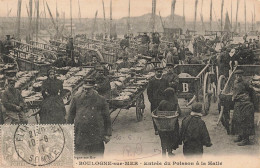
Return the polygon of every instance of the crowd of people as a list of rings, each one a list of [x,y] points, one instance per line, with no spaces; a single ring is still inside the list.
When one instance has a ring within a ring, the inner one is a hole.
[[[211,60],[214,55],[216,58],[216,63],[219,67],[219,75],[224,75],[228,78],[230,71],[234,71],[234,67],[240,64],[253,64],[257,61],[252,52],[253,49],[259,49],[259,40],[249,40],[245,37],[243,43],[233,46],[228,42],[222,42],[221,52],[217,52],[215,47],[219,42],[217,38],[213,40],[205,39],[201,36],[191,40],[193,52],[191,52],[187,45],[187,41],[179,39],[166,43],[161,40],[159,33],[152,33],[151,40],[147,33],[135,37],[126,35],[123,40],[119,43],[122,53],[122,62],[112,67],[117,70],[124,68],[131,68],[131,64],[129,60],[132,51],[149,57],[147,64],[156,63],[153,68],[149,68],[155,70],[155,77],[150,80],[147,89],[147,93],[148,99],[151,104],[151,112],[162,111],[170,111],[174,115],[182,115],[178,102],[178,92],[179,78],[174,69],[175,64],[202,64],[206,62],[202,59]],[[97,55],[93,54],[90,61],[85,64],[95,68],[97,73],[94,77],[86,79],[82,87],[82,92],[74,95],[71,101],[69,110],[66,112],[65,106],[62,99],[63,91],[62,81],[56,78],[56,70],[50,69],[47,74],[48,78],[44,81],[41,88],[43,99],[39,112],[40,120],[40,124],[63,124],[67,123],[75,125],[75,149],[77,154],[97,155],[103,155],[105,147],[103,143],[108,143],[112,134],[111,121],[109,110],[109,105],[106,100],[109,96],[111,90],[108,63],[99,60]],[[202,115],[202,103],[194,103],[192,106],[192,112],[182,120],[181,126],[176,122],[172,131],[163,131],[157,128],[157,124],[153,121],[155,135],[159,135],[161,141],[162,155],[174,156],[173,152],[183,143],[183,151],[184,155],[203,155],[203,146],[209,147],[212,145],[208,131],[204,121],[201,119]],[[240,146],[249,145],[249,136],[254,134],[254,111],[257,109],[254,107],[253,90],[242,80],[241,71],[237,71],[232,99],[234,102],[234,114],[233,121],[234,133],[239,137],[235,140]],[[15,78],[8,78],[7,86],[2,95],[2,103],[5,110],[2,116],[2,123],[9,124],[27,124],[28,120],[25,114],[27,110],[26,105],[21,95],[20,91],[14,88]],[[74,51],[73,39],[70,38],[66,46],[66,56],[72,60],[74,66],[78,66],[82,65]],[[11,48],[10,36],[7,36],[7,40],[0,47],[2,54],[7,54]],[[140,42],[138,50],[131,50],[132,45]],[[166,73],[162,74],[165,69]]]

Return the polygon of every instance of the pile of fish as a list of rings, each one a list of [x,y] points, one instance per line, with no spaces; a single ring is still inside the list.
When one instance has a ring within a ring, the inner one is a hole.
[[[28,84],[34,79],[35,79],[35,78],[39,72],[37,71],[23,71],[19,72],[16,74],[17,80],[15,84],[15,88],[20,89],[27,85]]]
[[[188,78],[193,77],[193,76],[187,73],[181,73],[177,76],[180,78]]]
[[[258,75],[254,75],[251,81],[251,83],[253,87],[253,89],[254,89],[256,93],[260,94],[260,76]]]
[[[59,74],[61,75],[57,75],[57,78],[63,81],[63,86],[64,90],[66,90],[71,93],[76,86],[79,85],[80,85],[84,78],[85,77],[89,74],[92,69],[90,68],[82,68],[74,67],[76,68],[71,68],[65,75]],[[47,79],[47,76],[40,76],[35,79],[35,81],[31,87],[26,90],[22,90],[22,95],[27,103],[41,101],[42,99],[41,88],[43,81]],[[66,103],[67,99],[65,102]]]
[[[135,96],[138,92],[141,89],[148,84],[149,80],[156,74],[154,72],[150,72],[147,74],[139,74],[139,75],[135,77],[130,79],[125,85],[118,95],[113,98],[113,100],[122,101],[126,101],[131,100],[131,98]],[[112,85],[111,86],[112,88]]]

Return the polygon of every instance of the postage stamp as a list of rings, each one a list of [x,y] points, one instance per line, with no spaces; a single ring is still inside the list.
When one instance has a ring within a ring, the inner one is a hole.
[[[2,166],[7,167],[22,167],[39,166],[62,167],[73,167],[73,156],[74,144],[74,132],[73,125],[7,125],[3,125],[1,133],[1,154]]]

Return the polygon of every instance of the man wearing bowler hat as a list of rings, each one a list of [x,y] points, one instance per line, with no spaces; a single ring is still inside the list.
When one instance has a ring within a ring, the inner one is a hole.
[[[95,156],[99,157],[99,156],[103,157],[105,147],[103,142],[107,143],[110,141],[110,137],[112,134],[111,121],[109,111],[109,107],[104,97],[100,96],[93,88],[95,84],[94,79],[86,79],[83,87],[83,91],[74,97],[71,102],[68,116],[67,123],[72,124],[74,123],[75,127],[75,153],[79,155]]]
[[[168,88],[169,85],[167,80],[164,78],[162,78],[163,68],[157,67],[155,69],[155,77],[150,80],[148,84],[147,90],[148,100],[150,101],[151,105],[151,112],[152,112],[158,107],[160,102],[163,100],[164,100],[164,90]],[[155,131],[155,135],[158,135],[158,131],[156,126],[155,123],[153,123]]]
[[[14,78],[8,78],[8,85],[2,95],[2,102],[4,109],[5,107],[4,118],[4,123],[7,124],[27,124],[28,122],[26,115],[25,116],[26,105],[19,90],[16,89],[15,86],[16,79]]]
[[[192,111],[189,116],[185,117],[182,122],[181,129],[181,140],[183,143],[183,153],[185,156],[198,155],[202,155],[203,153],[203,146],[209,147],[212,146],[212,145],[208,131],[205,122],[201,119],[202,115],[202,104],[200,103],[194,103],[192,106]]]

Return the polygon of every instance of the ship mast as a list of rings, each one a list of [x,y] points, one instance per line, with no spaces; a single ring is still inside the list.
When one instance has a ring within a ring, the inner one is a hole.
[[[195,11],[194,24],[194,31],[196,31],[196,24],[197,16],[197,12],[198,0],[195,0]]]

